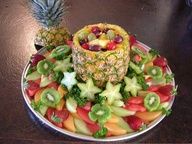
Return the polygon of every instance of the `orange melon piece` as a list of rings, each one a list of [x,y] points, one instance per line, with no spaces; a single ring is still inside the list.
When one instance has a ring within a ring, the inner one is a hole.
[[[110,119],[107,120],[108,123],[118,123],[119,121],[119,119],[116,115],[112,114]]]
[[[56,109],[59,111],[63,109],[65,103],[64,99],[61,99],[59,103],[57,104]]]
[[[66,89],[61,85],[59,85],[58,90],[59,93],[62,99],[67,93],[68,93]]]
[[[110,134],[115,136],[122,135],[127,133],[126,130],[123,129],[116,124],[114,123],[107,123],[109,122],[105,123],[104,125],[108,130]]]
[[[156,111],[152,112],[136,112],[135,116],[136,116],[144,120],[145,121],[152,121],[159,117],[162,113],[162,111]]]
[[[42,93],[44,89],[41,89],[37,91],[34,97],[34,102],[37,103],[40,101],[41,97],[41,93]]]
[[[148,70],[146,69],[150,67],[153,66],[153,62],[152,61],[147,63],[146,62],[144,69],[145,72]]]
[[[82,119],[77,113],[71,113],[71,115],[75,118]]]
[[[70,113],[68,117],[63,123],[64,127],[68,130],[72,132],[75,132],[76,130],[74,123],[74,119]]]

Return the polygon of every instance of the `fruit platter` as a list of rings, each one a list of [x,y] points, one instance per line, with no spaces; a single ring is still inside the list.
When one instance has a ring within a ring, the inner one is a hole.
[[[171,109],[177,90],[175,85],[174,76],[169,67],[167,59],[159,54],[155,49],[152,49],[137,40],[134,36],[129,34],[121,26],[104,23],[99,23],[85,26],[78,31],[62,45],[56,46],[49,45],[44,47],[31,57],[23,72],[21,86],[24,99],[27,105],[34,115],[43,123],[51,129],[63,134],[84,140],[99,141],[113,141],[131,139],[144,133],[156,126],[163,118],[171,113]]]

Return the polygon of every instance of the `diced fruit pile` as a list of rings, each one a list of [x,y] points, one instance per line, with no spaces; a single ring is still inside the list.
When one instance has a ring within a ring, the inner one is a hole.
[[[113,29],[105,28],[102,29],[97,26],[92,26],[94,27],[88,28],[86,29],[79,34],[79,44],[85,49],[92,51],[101,51],[114,50],[118,47],[116,46],[122,44],[123,38],[117,31]]]
[[[77,133],[81,133],[86,135],[90,135],[96,138],[101,138],[126,134],[137,131],[141,131],[148,127],[148,124],[164,114],[170,114],[169,104],[173,97],[176,93],[176,89],[173,85],[173,74],[169,74],[167,67],[167,60],[152,49],[148,51],[135,41],[134,37],[130,38],[131,47],[129,67],[127,74],[121,82],[116,84],[109,82],[108,81],[104,87],[97,87],[91,76],[87,81],[83,81],[78,77],[74,71],[71,61],[71,48],[67,45],[59,46],[55,48],[48,46],[48,50],[44,55],[38,54],[33,55],[31,59],[31,64],[26,77],[26,92],[31,100],[31,104],[34,109],[46,118],[53,124],[61,128]],[[121,37],[112,30],[101,30],[96,27],[92,27],[91,33],[81,35],[81,45],[86,49],[94,50],[95,51],[103,49],[111,50],[115,49],[115,45],[121,43]],[[95,45],[101,47],[99,49],[90,44],[102,40],[107,41],[104,48],[102,45]]]

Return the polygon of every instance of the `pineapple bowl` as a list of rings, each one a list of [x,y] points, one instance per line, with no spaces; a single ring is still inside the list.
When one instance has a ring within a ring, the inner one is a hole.
[[[121,81],[124,77],[127,72],[129,60],[130,58],[129,53],[130,49],[129,40],[129,36],[125,30],[119,26],[110,24],[102,23],[91,25],[86,26],[74,34],[73,43],[72,55],[74,68],[77,73],[79,77],[85,81],[91,76],[96,82],[97,86],[102,86],[108,81],[113,83],[117,83]],[[114,41],[117,39],[116,44]]]

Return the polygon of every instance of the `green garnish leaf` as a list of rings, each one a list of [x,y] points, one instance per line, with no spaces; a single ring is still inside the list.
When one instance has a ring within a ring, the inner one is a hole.
[[[166,83],[169,83],[173,81],[174,76],[173,72],[172,74],[167,74],[165,75]]]
[[[48,51],[52,51],[55,47],[50,45],[45,47]]]
[[[120,92],[122,96],[122,99],[125,100],[126,100],[131,97],[130,93],[124,90],[124,89],[126,85],[127,84],[123,81],[122,83],[121,81],[121,85]]]
[[[146,129],[148,127],[146,126],[148,125],[144,124],[140,127],[139,131],[142,131]]]
[[[52,76],[53,81],[56,81],[57,83],[61,83],[61,81],[63,78],[64,77],[63,72],[59,71],[60,72],[54,72],[54,74]]]
[[[32,66],[34,67],[30,67],[27,72],[27,75],[26,76],[32,73],[37,70],[36,66]]]
[[[92,137],[98,138],[102,138],[106,137],[108,131],[107,128],[103,127],[92,135],[94,136]]]
[[[147,89],[149,86],[146,82],[144,77],[143,74],[141,74],[137,76],[136,77],[138,84],[140,84],[141,85],[143,90],[147,90]]]
[[[164,108],[164,106],[161,110],[163,111],[161,112],[167,116],[169,116],[171,114],[172,110],[170,109]]]
[[[177,89],[178,91],[178,85],[176,85],[174,89],[173,87],[172,94],[173,96],[174,94],[174,96],[178,94]]]
[[[100,95],[96,95],[95,97],[95,101],[93,102],[103,105],[105,103],[106,99],[106,97]]]
[[[154,49],[150,49],[149,51],[149,55],[150,53],[153,57],[159,55],[159,52],[158,51]]]
[[[39,110],[41,103],[40,101],[37,103],[36,104],[34,100],[32,100],[31,103],[32,108],[37,111],[39,111]]]
[[[71,97],[77,102],[78,106],[84,106],[86,104],[87,100],[86,98],[81,98],[80,95],[81,91],[78,87],[77,85],[74,85],[67,95],[64,97],[67,98]]]

